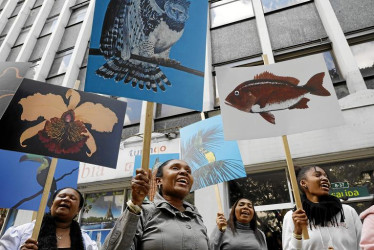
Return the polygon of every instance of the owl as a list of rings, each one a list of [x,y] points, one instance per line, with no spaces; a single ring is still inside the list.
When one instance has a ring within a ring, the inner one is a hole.
[[[170,82],[158,65],[162,62],[177,63],[169,58],[170,51],[173,46],[181,37],[184,31],[186,21],[188,17],[190,2],[186,0],[111,0],[106,11],[100,41],[100,50],[107,62],[96,70],[96,74],[106,79],[114,78],[116,82],[122,81],[126,84],[131,83],[133,87],[137,86],[141,89],[151,89],[155,92],[159,89],[165,92],[165,85],[171,86]],[[150,58],[152,61],[139,60],[136,56]]]

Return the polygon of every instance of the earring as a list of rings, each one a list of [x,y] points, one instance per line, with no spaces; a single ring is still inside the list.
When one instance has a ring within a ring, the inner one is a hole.
[[[308,189],[308,186],[306,185],[302,186],[306,189]]]
[[[159,184],[157,185],[159,190],[161,190],[161,184]]]

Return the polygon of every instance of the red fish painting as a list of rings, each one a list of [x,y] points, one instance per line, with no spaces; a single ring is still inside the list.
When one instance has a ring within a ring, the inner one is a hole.
[[[225,100],[225,104],[233,107],[241,111],[260,114],[264,119],[270,123],[275,124],[275,118],[271,111],[290,109],[307,109],[310,99],[304,97],[308,94],[320,96],[331,96],[330,92],[322,86],[325,73],[323,72],[318,73],[311,77],[308,82],[304,85],[299,86],[299,80],[293,77],[283,76],[278,76],[266,71],[255,76],[253,80],[246,81],[238,85],[233,91],[229,93]]]

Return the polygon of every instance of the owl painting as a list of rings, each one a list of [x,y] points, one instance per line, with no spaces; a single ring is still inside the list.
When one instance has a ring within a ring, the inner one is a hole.
[[[162,61],[171,64],[178,64],[176,60],[169,59],[169,55],[172,48],[182,36],[185,28],[185,24],[189,16],[189,12],[190,2],[186,0],[111,0],[107,8],[102,28],[100,43],[100,51],[107,62],[97,69],[95,73],[100,76],[106,79],[113,78],[117,82],[123,81],[126,84],[131,82],[133,87],[137,86],[141,89],[153,90],[156,93],[158,89],[165,91],[165,85],[171,86],[171,83],[167,77],[162,71],[159,66]],[[135,56],[150,59],[151,62],[138,59]]]

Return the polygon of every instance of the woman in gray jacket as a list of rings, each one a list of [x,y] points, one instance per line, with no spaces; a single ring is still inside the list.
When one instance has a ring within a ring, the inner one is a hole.
[[[132,198],[127,203],[128,206],[117,221],[115,226],[107,237],[102,248],[106,250],[124,250],[129,249],[156,250],[185,250],[189,249],[204,250],[209,249],[207,233],[206,228],[203,223],[202,218],[194,206],[184,201],[184,199],[189,193],[193,183],[193,179],[190,168],[185,161],[177,160],[170,160],[163,163],[158,169],[156,176],[156,181],[159,192],[155,196],[153,202],[142,202],[150,189],[150,171],[138,170],[136,175],[132,182]]]
[[[266,239],[264,234],[261,230],[257,229],[257,217],[252,202],[244,197],[236,201],[232,207],[229,218],[227,221],[222,213],[218,213],[216,221],[217,225],[210,238],[211,242],[210,245],[212,250],[221,250],[248,249],[263,250],[267,249]]]

